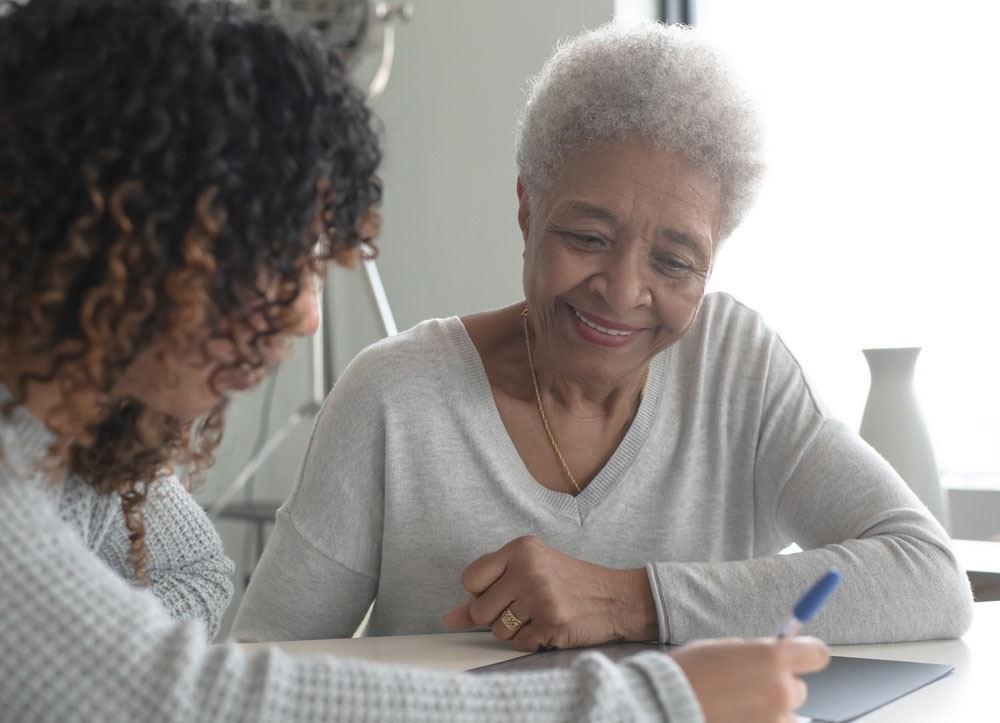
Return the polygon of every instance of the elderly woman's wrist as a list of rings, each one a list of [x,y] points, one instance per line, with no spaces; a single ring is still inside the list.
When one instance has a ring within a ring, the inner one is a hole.
[[[620,606],[620,628],[615,635],[616,639],[632,641],[656,641],[660,635],[656,608],[647,574],[644,568],[618,571],[621,581]]]

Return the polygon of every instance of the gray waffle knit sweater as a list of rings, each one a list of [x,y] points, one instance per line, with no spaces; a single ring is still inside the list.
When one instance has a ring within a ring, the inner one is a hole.
[[[539,486],[525,467],[501,420],[478,353],[459,318],[430,321],[363,351],[339,380],[319,417],[299,483],[283,508],[238,614],[233,634],[242,639],[270,640],[349,636],[374,600],[367,632],[372,635],[443,632],[442,614],[469,598],[459,579],[468,563],[520,536],[532,533],[565,554],[616,569],[646,567],[658,614],[660,642],[681,643],[705,637],[774,635],[800,596],[830,565],[841,568],[844,583],[807,631],[831,643],[887,642],[959,636],[971,622],[972,600],[967,579],[951,551],[947,535],[888,464],[852,431],[826,413],[792,354],[756,313],[724,294],[708,294],[688,334],[653,360],[644,399],[623,441],[598,476],[576,497]],[[806,551],[791,555],[776,554],[794,541]]]
[[[500,674],[464,676],[324,657],[292,658],[273,648],[250,659],[236,645],[211,646],[207,640],[229,595],[228,566],[203,515],[173,480],[148,508],[152,588],[140,591],[129,582],[124,557],[127,545],[115,500],[100,498],[72,479],[56,485],[37,472],[52,437],[40,422],[20,407],[9,417],[0,417],[0,722],[22,723],[169,721],[185,722],[304,721],[579,721],[669,720],[678,723],[702,721],[700,709],[681,671],[666,654],[646,653],[619,665],[589,653],[569,670],[498,678]]]

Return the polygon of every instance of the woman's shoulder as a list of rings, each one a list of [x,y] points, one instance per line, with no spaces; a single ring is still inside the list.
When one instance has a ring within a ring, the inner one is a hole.
[[[765,321],[761,314],[725,292],[713,292],[706,295],[697,316],[688,333],[689,341],[700,347],[719,350],[725,348],[730,353],[738,350],[746,352],[756,349],[768,349],[778,340],[778,335]]]
[[[689,332],[676,346],[675,354],[680,355],[689,364],[695,364],[705,373],[727,375],[736,374],[743,378],[764,377],[776,367],[798,368],[798,363],[777,332],[770,327],[760,313],[724,292],[713,292],[705,296],[703,304]]]
[[[442,373],[450,373],[458,369],[463,361],[461,351],[463,343],[468,344],[468,338],[458,317],[446,317],[423,321],[404,331],[371,344],[358,353],[343,372],[337,386],[351,385],[370,389],[374,386],[391,392],[393,388],[403,385],[411,388],[422,381],[427,382],[439,378]]]
[[[686,363],[696,365],[702,374],[713,376],[716,380],[740,379],[746,388],[749,380],[758,380],[760,384],[780,388],[782,384],[801,384],[817,409],[827,412],[801,364],[777,331],[771,328],[760,313],[726,293],[714,292],[706,295],[698,316],[687,336],[677,345]]]
[[[728,324],[733,325],[753,326],[760,325],[766,326],[761,314],[726,292],[712,292],[705,295],[699,315],[699,320],[704,320],[710,323],[723,321]]]
[[[462,326],[458,317],[426,319],[406,330],[372,343],[360,351],[352,362],[350,366],[360,365],[374,369],[404,365],[409,367],[422,361],[431,361],[441,357],[454,343],[456,333]]]

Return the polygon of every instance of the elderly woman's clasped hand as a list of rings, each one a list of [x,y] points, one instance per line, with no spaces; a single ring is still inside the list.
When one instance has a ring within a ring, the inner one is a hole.
[[[512,640],[515,649],[529,652],[542,647],[565,648],[599,644],[612,640],[656,640],[658,631],[656,613],[645,569],[617,570],[576,559],[552,548],[535,536],[525,536],[516,539],[494,552],[481,556],[465,569],[461,578],[463,585],[474,597],[443,616],[446,627],[457,630],[488,625],[499,640]]]

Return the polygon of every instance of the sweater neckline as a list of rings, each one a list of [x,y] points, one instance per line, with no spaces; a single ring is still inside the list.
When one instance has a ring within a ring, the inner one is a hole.
[[[645,393],[634,418],[622,441],[605,465],[588,485],[577,495],[552,490],[539,483],[528,470],[500,416],[481,358],[460,318],[455,316],[444,319],[446,329],[463,365],[476,404],[483,412],[481,418],[496,449],[506,463],[513,480],[539,504],[564,517],[570,517],[583,524],[615,487],[624,480],[628,471],[647,438],[662,395],[666,351],[659,354],[652,361]]]
[[[52,445],[55,441],[55,436],[42,420],[35,416],[25,407],[19,405],[14,407],[8,416],[0,409],[0,462],[22,475],[34,475],[48,456]],[[0,383],[0,405],[5,405],[12,399],[12,395],[4,385]]]

